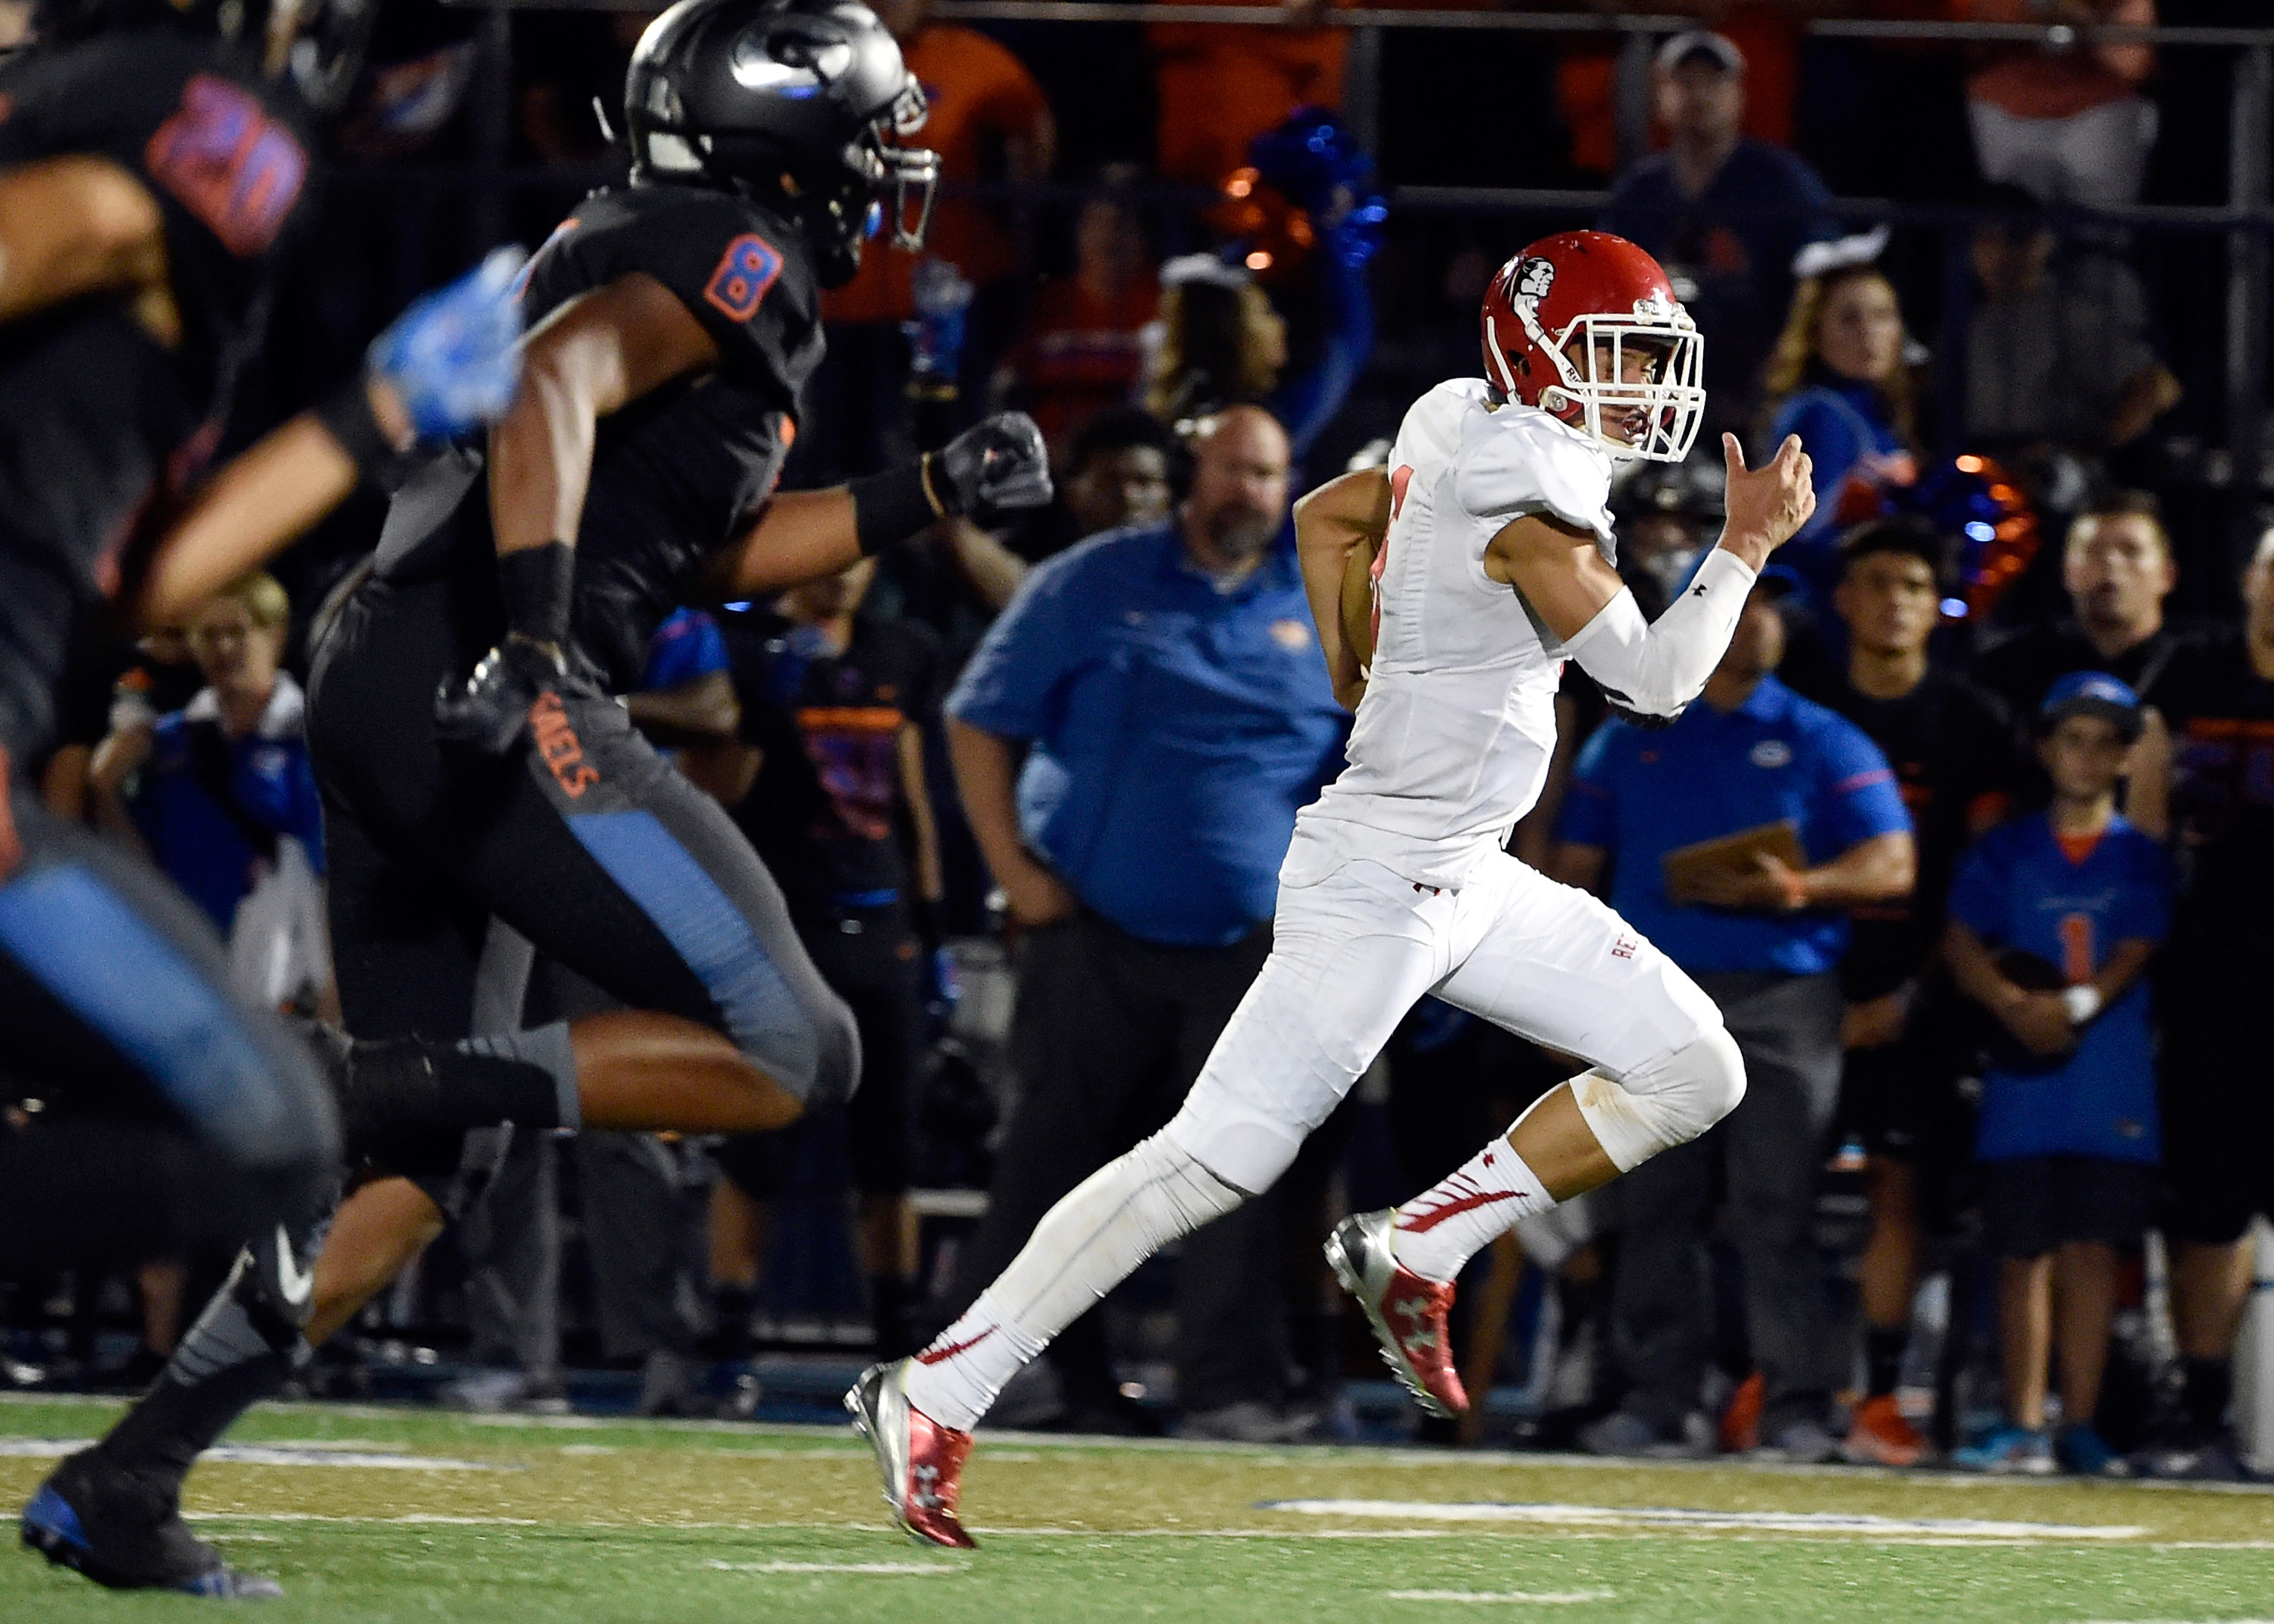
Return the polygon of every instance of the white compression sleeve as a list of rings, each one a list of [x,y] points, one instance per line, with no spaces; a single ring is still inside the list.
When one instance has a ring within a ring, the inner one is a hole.
[[[969,1309],[911,1365],[906,1383],[909,1402],[926,1416],[956,1430],[970,1430],[1017,1370],[1075,1319],[1163,1246],[1238,1207],[1246,1194],[1220,1179],[1161,1133],[1154,1135],[1096,1173],[1059,1200],[1040,1222],[1016,1258]]]
[[[1724,653],[1758,574],[1726,548],[1714,548],[1689,585],[1655,622],[1645,623],[1630,590],[1623,590],[1565,644],[1567,651],[1614,699],[1647,715],[1672,715],[1696,697]]]

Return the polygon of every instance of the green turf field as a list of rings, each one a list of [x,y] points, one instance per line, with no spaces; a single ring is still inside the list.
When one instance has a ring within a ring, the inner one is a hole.
[[[263,1620],[448,1620],[480,1624],[920,1620],[947,1624],[1119,1619],[1270,1624],[1511,1618],[1755,1624],[1783,1620],[2274,1620],[2274,1494],[2111,1484],[2016,1484],[1924,1476],[1738,1466],[1613,1467],[1555,1457],[1043,1441],[1015,1435],[983,1444],[968,1472],[964,1510],[983,1548],[972,1555],[918,1548],[887,1529],[867,1453],[847,1432],[699,1425],[475,1418],[412,1410],[280,1405],[255,1412],[230,1439],[252,1458],[206,1464],[192,1481],[188,1510],[238,1564],[277,1575],[290,1598],[258,1608]],[[191,1619],[215,1603],[103,1594],[12,1546],[0,1554],[0,1621]],[[47,1469],[44,1441],[91,1437],[116,1410],[87,1402],[0,1402],[0,1499],[12,1512]]]

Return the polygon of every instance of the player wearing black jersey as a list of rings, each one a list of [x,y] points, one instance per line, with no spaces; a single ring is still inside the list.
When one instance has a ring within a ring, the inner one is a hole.
[[[922,1343],[910,1322],[917,1267],[916,1228],[907,1202],[915,1118],[911,1086],[922,1044],[923,919],[941,896],[938,847],[922,771],[922,724],[937,712],[943,665],[937,641],[920,621],[870,619],[857,613],[877,570],[870,563],[783,596],[783,615],[726,615],[721,625],[741,703],[741,735],[760,756],[755,780],[731,813],[782,883],[791,921],[829,985],[848,1002],[860,1034],[864,1074],[848,1116],[847,1152],[860,1202],[855,1250],[865,1274],[880,1357],[902,1357]],[[754,1222],[755,1206],[778,1195],[795,1140],[780,1135],[730,1138],[713,1154],[732,1191],[714,1197],[713,1274],[724,1285],[754,1285],[758,1258],[725,1244],[740,1226],[719,1224],[725,1214]],[[748,1300],[721,1295],[721,1313],[749,1324]]]
[[[817,289],[849,277],[883,201],[900,246],[920,244],[937,161],[899,141],[921,124],[923,98],[889,35],[864,7],[841,0],[683,0],[648,28],[626,81],[633,184],[590,197],[531,262],[523,386],[481,454],[457,448],[426,462],[396,492],[371,580],[348,602],[316,654],[308,732],[324,801],[335,955],[347,1023],[362,1040],[467,1039],[475,1030],[479,944],[495,917],[623,1006],[567,1026],[508,1038],[561,1084],[501,1091],[490,1105],[516,1125],[749,1131],[785,1125],[809,1102],[845,1097],[859,1075],[854,1021],[800,947],[775,884],[723,810],[669,770],[609,695],[634,688],[654,627],[690,598],[749,598],[836,571],[952,514],[1037,505],[1050,495],[1041,435],[1022,415],[991,419],[916,462],[825,492],[774,492],[804,381],[821,355]],[[246,1405],[280,1383],[303,1350],[260,1336],[224,1292],[140,1403],[102,1444],[64,1463],[50,1483],[90,1500],[127,1482],[169,1518],[187,1467]],[[438,1186],[386,1177],[360,1188],[341,1208],[316,1267],[308,1342],[328,1336],[441,1228]],[[466,1102],[429,1090],[437,1131],[463,1128]],[[113,1524],[121,1548],[150,1543],[123,1514]]]
[[[73,636],[114,609],[129,620],[169,617],[264,558],[354,486],[359,457],[408,449],[417,428],[448,432],[481,420],[462,396],[471,384],[493,413],[511,393],[517,321],[499,274],[413,313],[380,342],[367,374],[200,484],[240,362],[261,341],[275,274],[305,214],[312,172],[300,98],[195,19],[100,34],[101,11],[49,6],[41,15],[43,45],[0,66],[0,1073],[1,1094],[49,1105],[30,1125],[0,1132],[0,1268],[32,1260],[130,1259],[166,1246],[232,1244],[310,1207],[335,1173],[336,1128],[322,1080],[281,1026],[231,1001],[212,934],[155,875],[49,817],[15,770],[49,746]]]
[[[49,743],[72,642],[109,613],[129,625],[169,618],[269,555],[344,497],[372,466],[493,417],[512,395],[519,326],[506,261],[412,310],[374,345],[365,373],[202,481],[240,364],[261,342],[277,269],[295,240],[312,184],[304,99],[229,34],[252,26],[290,79],[326,91],[350,74],[361,23],[336,30],[324,4],[229,10],[94,0],[43,8],[40,47],[0,66],[0,1057],[7,1098],[38,1098],[47,1109],[0,1127],[0,1267],[77,1258],[113,1261],[253,1237],[231,1282],[247,1323],[286,1341],[308,1305],[305,1245],[338,1179],[339,1127],[324,1078],[273,1014],[239,1006],[228,992],[222,950],[197,911],[148,870],[50,818],[12,771]],[[186,1533],[170,1502],[137,1496],[132,1486],[72,1505],[45,1491],[26,1511],[25,1538],[57,1561],[87,1563],[123,1497],[145,1537],[110,1570],[136,1582],[223,1595],[256,1591]]]
[[[2173,1249],[2171,1299],[2184,1378],[2179,1413],[2144,1451],[2139,1465],[2151,1476],[2195,1477],[2240,1477],[2225,1415],[2232,1393],[2232,1357],[2252,1277],[2251,1218],[2274,1215],[2274,1167],[2267,1150],[2274,1128],[2274,1052],[2265,1040],[2262,1011],[2274,957],[2274,530],[2262,536],[2243,576],[2244,626],[2207,637],[2176,658],[2157,691],[2171,735],[2169,772],[2135,778],[2135,821],[2167,823],[2181,879],[2169,938],[2155,971],[2161,1030],[2161,1107],[2169,1199],[2162,1227]],[[2158,795],[2155,778],[2168,778],[2168,793]],[[2161,820],[2152,801],[2168,802]]]

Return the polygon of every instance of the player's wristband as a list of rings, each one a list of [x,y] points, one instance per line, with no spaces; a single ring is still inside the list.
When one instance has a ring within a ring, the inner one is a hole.
[[[568,640],[575,575],[575,550],[570,545],[558,540],[503,553],[499,558],[499,576],[508,631],[561,650]]]
[[[853,480],[847,487],[854,501],[857,547],[863,555],[872,555],[885,548],[905,541],[947,515],[948,509],[935,497],[929,471],[929,453],[916,462]]]
[[[313,417],[354,462],[362,479],[385,485],[400,468],[403,459],[377,419],[370,401],[367,378],[359,374],[311,408]]]
[[[2089,983],[2067,987],[2059,994],[2069,1022],[2073,1026],[2082,1027],[2092,1020],[2104,1008],[2104,999],[2097,988]]]

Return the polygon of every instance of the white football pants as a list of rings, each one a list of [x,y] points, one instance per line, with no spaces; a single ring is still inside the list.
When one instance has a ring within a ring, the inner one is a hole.
[[[1706,1129],[1742,1097],[1743,1075],[1713,1002],[1681,970],[1593,894],[1554,882],[1510,856],[1495,853],[1457,890],[1419,886],[1367,858],[1335,858],[1321,838],[1299,829],[1278,890],[1273,951],[1164,1136],[1224,1183],[1251,1193],[1268,1189],[1380,1052],[1411,1007],[1427,993],[1549,1049],[1581,1057],[1613,1085],[1578,1090],[1582,1111],[1621,1169]]]

